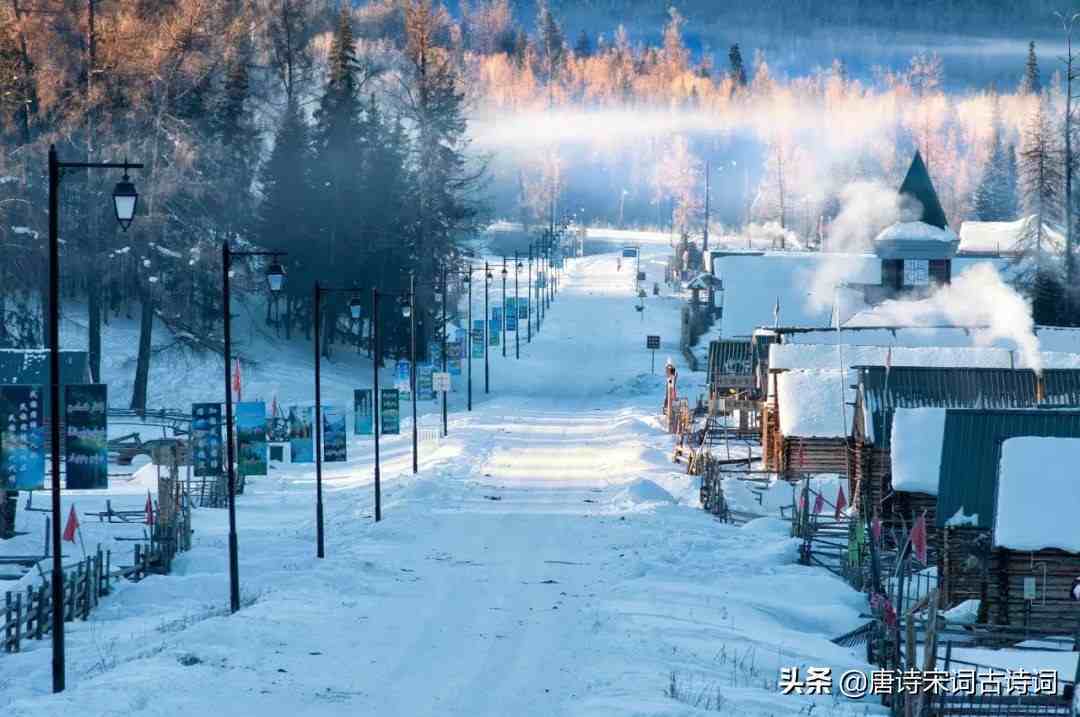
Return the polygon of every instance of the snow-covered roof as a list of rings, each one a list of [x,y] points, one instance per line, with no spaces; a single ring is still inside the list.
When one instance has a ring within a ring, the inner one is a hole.
[[[960,226],[958,252],[976,254],[1017,254],[1023,250],[1027,239],[1033,233],[1036,214],[1010,222],[989,222],[967,221]],[[1043,227],[1043,236],[1048,248],[1061,249],[1064,245],[1064,237],[1060,231],[1044,222]]]
[[[769,351],[769,370],[807,369],[817,370],[859,366],[884,366],[888,358],[891,366],[1016,368],[1030,368],[1022,352],[1004,348],[941,346],[914,347],[900,346],[813,344],[789,344],[770,344]],[[1040,352],[1043,368],[1080,368],[1080,353],[1054,352]]]
[[[713,273],[724,282],[722,335],[726,337],[750,336],[755,328],[774,325],[774,309],[778,300],[780,305],[779,320],[785,326],[826,327],[832,325],[832,310],[835,299],[835,287],[844,283],[881,283],[880,260],[870,254],[841,254],[814,252],[769,252],[762,255],[732,255],[716,258]]]
[[[719,279],[708,273],[700,273],[687,284],[687,288],[690,289],[706,290],[711,286],[718,286],[722,283]]]
[[[898,408],[894,413],[891,445],[892,485],[895,491],[937,495],[944,435],[946,410],[942,408]]]
[[[849,434],[851,414],[848,404],[854,403],[857,372],[846,370],[842,373],[837,369],[814,371],[789,371],[778,374],[776,384],[780,431],[786,437],[826,438],[843,437]]]
[[[904,326],[875,327],[859,325],[849,321],[839,332],[829,328],[824,328],[802,332],[784,334],[783,339],[784,344],[847,344],[869,346],[903,346],[916,347],[973,346],[1012,349],[1016,348],[1014,340],[995,336],[990,330],[980,327],[965,328],[952,326],[935,328]],[[1048,352],[1080,353],[1080,329],[1074,328],[1036,326],[1035,331],[1041,351]]]
[[[1080,530],[1074,529],[1080,512],[1080,480],[1075,469],[1080,463],[1080,439],[1024,436],[1004,440],[1001,451],[994,530],[994,545],[1012,550],[1033,551],[1054,548],[1080,554]]]
[[[958,242],[958,236],[948,228],[939,228],[921,221],[913,221],[911,222],[899,222],[891,225],[880,232],[875,239],[876,242],[918,241]]]

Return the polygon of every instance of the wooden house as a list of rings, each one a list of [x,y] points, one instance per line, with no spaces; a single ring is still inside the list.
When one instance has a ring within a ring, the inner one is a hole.
[[[856,505],[865,505],[878,512],[886,526],[904,523],[910,513],[896,513],[891,476],[891,435],[894,412],[901,408],[985,408],[1080,407],[1080,369],[1047,369],[1040,377],[1028,369],[937,367],[858,367],[858,386],[856,390],[849,476],[849,489]]]
[[[855,375],[852,371],[828,370],[790,370],[771,372],[770,389],[762,419],[762,446],[765,468],[793,477],[803,473],[824,473],[845,476],[848,471],[848,430]]]
[[[1080,507],[1074,465],[1068,457],[1080,444],[1080,411],[1039,409],[1017,410],[976,410],[947,410],[942,444],[935,523],[940,533],[938,572],[946,604],[953,605],[969,599],[981,599],[980,620],[1000,624],[1072,632],[1080,618],[1080,603],[1072,602],[1069,593],[1073,578],[1080,577],[1080,535],[1074,515]],[[1040,515],[1046,531],[1030,531],[1031,523]],[[1042,439],[1031,446],[1031,437]]]
[[[723,398],[735,393],[744,395],[752,391],[754,387],[752,344],[751,339],[722,339],[710,341],[707,370],[707,381],[710,398]]]

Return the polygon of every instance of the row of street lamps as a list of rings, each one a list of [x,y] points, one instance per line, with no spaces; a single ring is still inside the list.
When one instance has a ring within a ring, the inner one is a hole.
[[[49,296],[51,487],[52,601],[52,660],[53,692],[65,690],[64,613],[60,491],[61,439],[60,433],[59,290],[59,185],[65,171],[88,169],[121,169],[125,173],[112,192],[117,224],[126,232],[135,217],[139,197],[128,171],[143,168],[142,163],[118,162],[60,162],[54,145],[48,152],[49,186]],[[240,609],[238,546],[236,519],[236,478],[232,388],[230,282],[233,259],[240,257],[269,257],[265,276],[268,290],[275,296],[283,289],[287,273],[279,260],[287,254],[279,251],[233,251],[226,240],[222,246],[222,268],[225,407],[229,536],[230,609],[233,613]],[[381,352],[378,316],[379,299],[383,296],[397,296],[403,317],[410,319],[410,390],[412,405],[412,472],[418,472],[418,430],[416,400],[416,278],[411,273],[408,291],[386,292],[371,288],[373,359],[373,406],[375,521],[381,520],[381,484],[379,449],[380,422],[377,409]],[[314,288],[316,499],[317,557],[325,557],[325,537],[322,480],[321,344],[321,307],[323,295],[334,292],[351,292],[348,308],[352,320],[359,320],[363,314],[359,288],[326,287],[316,282]],[[558,267],[554,257],[555,241],[551,236],[528,245],[528,267],[527,342],[532,342],[534,314],[538,331],[557,289]],[[468,410],[472,411],[472,274],[480,268],[468,263],[464,268],[452,270],[445,267],[435,297],[442,302],[442,369],[447,371],[447,306],[449,299],[448,274],[461,274],[468,289],[467,332],[468,339]],[[489,334],[490,330],[489,291],[493,278],[491,264],[484,262],[485,289],[484,314],[485,394],[490,392]],[[506,296],[508,269],[503,256],[502,275],[502,354],[506,357]],[[523,266],[517,250],[514,256],[515,313],[519,302],[519,273]],[[447,396],[443,392],[443,436],[447,434]],[[533,283],[533,259],[545,281]],[[515,332],[515,357],[520,358],[520,327]]]

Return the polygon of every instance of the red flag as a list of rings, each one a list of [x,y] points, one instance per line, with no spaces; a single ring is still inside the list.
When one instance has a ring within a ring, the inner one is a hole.
[[[882,524],[880,518],[875,514],[871,522],[871,533],[875,543],[879,543],[881,539],[882,529]]]
[[[911,543],[916,558],[922,565],[927,565],[927,537],[925,516],[925,512],[917,518],[911,532]]]
[[[152,526],[154,523],[154,518],[153,505],[150,493],[148,492],[147,500],[145,506],[145,523]]]
[[[241,365],[239,358],[236,357],[233,375],[233,383],[232,387],[234,395],[234,400],[238,401],[242,401],[242,388]]]
[[[845,496],[842,485],[840,486],[835,506],[835,519],[839,520],[843,517],[843,513],[847,506],[846,496]]]
[[[79,527],[79,524],[74,504],[72,505],[62,536],[63,541],[74,543],[76,534]]]
[[[821,493],[817,493],[814,505],[813,512],[815,514],[819,514],[823,511],[824,507],[824,498]]]

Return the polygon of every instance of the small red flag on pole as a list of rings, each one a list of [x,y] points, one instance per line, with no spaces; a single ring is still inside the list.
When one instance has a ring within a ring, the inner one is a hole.
[[[145,524],[152,526],[154,523],[154,516],[152,499],[149,491],[148,490],[147,500],[145,506]]]
[[[844,493],[842,485],[841,484],[837,497],[835,507],[835,519],[839,520],[842,518],[847,505],[846,497]]]
[[[62,541],[75,543],[75,537],[79,527],[75,506],[72,504],[69,514],[62,536]]]
[[[242,401],[242,387],[241,364],[238,356],[235,359],[233,377],[233,384],[234,400],[238,401]]]
[[[821,493],[817,493],[816,496],[813,510],[814,514],[819,514],[823,511],[824,507],[824,498]]]
[[[917,518],[911,532],[911,543],[916,558],[922,565],[927,565],[927,533],[925,512]]]

